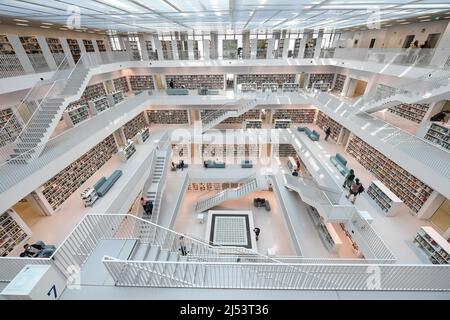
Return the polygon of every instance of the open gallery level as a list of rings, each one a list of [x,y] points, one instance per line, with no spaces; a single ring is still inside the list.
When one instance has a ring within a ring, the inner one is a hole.
[[[0,299],[305,299],[450,298],[450,3],[446,1],[379,1],[376,18],[364,2],[251,0],[247,1],[174,0],[66,1],[48,0],[44,6],[35,1],[8,0],[0,2]],[[83,9],[75,16],[65,9],[72,4]]]

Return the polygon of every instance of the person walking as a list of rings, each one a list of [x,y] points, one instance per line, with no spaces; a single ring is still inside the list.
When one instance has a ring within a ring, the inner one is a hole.
[[[358,178],[356,178],[354,183],[352,184],[350,188],[349,193],[346,197],[348,198],[346,199],[350,199],[350,196],[353,195],[354,197],[352,201],[351,201],[354,205],[356,198],[356,196],[364,191],[364,188],[360,182]]]
[[[186,250],[188,249],[187,248],[184,241],[184,236],[181,235],[179,238],[179,242],[180,246],[179,251],[181,251],[181,255],[184,256],[185,256],[190,252]]]
[[[256,237],[256,241],[258,241],[260,232],[260,228],[256,227],[252,230],[255,232]]]
[[[343,188],[345,189],[350,188],[351,184],[352,185],[355,178],[354,170],[352,169],[350,169],[350,170],[346,176],[343,184]]]
[[[325,140],[326,142],[331,133],[331,129],[332,128],[328,127],[325,132]]]
[[[169,86],[172,90],[174,87],[174,83],[172,78],[169,83]]]
[[[184,167],[184,160],[181,160],[180,163],[181,170],[183,171]]]
[[[141,200],[141,204],[145,212],[146,211],[148,210],[146,210],[148,201],[146,200],[142,197],[141,196],[140,202]]]
[[[146,209],[145,210],[147,215],[151,215],[152,213],[153,207],[153,203],[152,201],[148,201],[146,207]]]

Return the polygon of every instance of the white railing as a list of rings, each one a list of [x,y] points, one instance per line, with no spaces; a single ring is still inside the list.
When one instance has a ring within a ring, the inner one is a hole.
[[[35,264],[44,265],[52,264],[52,260],[49,258],[36,258],[14,257],[0,257],[0,282],[9,282],[27,265]]]
[[[164,164],[163,169],[160,180],[159,180],[156,192],[156,196],[152,214],[151,218],[151,222],[158,224],[159,216],[161,208],[161,204],[167,176],[168,164],[171,152],[171,147],[167,146],[167,142],[169,138],[166,132],[165,136],[165,140],[162,140],[163,147],[162,151],[164,152],[165,156]]]
[[[26,74],[26,72],[21,64],[21,63],[18,57],[14,54],[0,54],[0,78],[5,78],[19,76],[25,74]]]

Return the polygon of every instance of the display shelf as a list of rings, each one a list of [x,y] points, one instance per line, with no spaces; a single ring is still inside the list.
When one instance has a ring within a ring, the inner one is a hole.
[[[12,46],[9,41],[8,37],[5,35],[0,35],[0,53],[3,54],[15,54],[15,52]]]
[[[262,83],[261,86],[262,92],[268,91],[273,92],[277,92],[278,90],[278,83]]]
[[[108,100],[106,96],[89,101],[88,100],[88,104],[90,112],[92,115],[96,115],[106,110],[111,107],[110,106]]]
[[[126,138],[127,139],[131,139],[136,136],[136,134],[147,126],[146,120],[143,112],[142,112],[128,122],[123,126],[123,131]]]
[[[229,117],[221,122],[220,124],[241,124],[243,121],[253,119],[260,119],[260,117],[261,113],[259,109],[252,109],[248,111],[237,117]],[[200,119],[203,119],[211,114],[218,111],[216,110],[218,109],[205,109],[200,111]]]
[[[15,140],[15,139],[20,133],[22,129],[22,125],[16,116],[11,108],[7,108],[0,111],[0,146],[5,145]]]
[[[418,213],[425,202],[433,191],[430,187],[392,161],[358,137],[353,135],[350,140],[347,147],[347,152],[352,156],[386,186],[410,208],[414,213]]]
[[[285,92],[298,92],[299,88],[299,84],[297,83],[283,83],[282,86],[282,91]]]
[[[426,139],[443,148],[443,149],[450,150],[450,126],[442,124],[432,123],[428,129],[427,134],[426,132],[425,139]]]
[[[202,144],[201,147],[201,152],[203,160],[216,160],[223,161],[225,158],[227,154],[227,145],[225,144]],[[233,151],[234,153],[234,149],[230,150],[232,148],[228,147],[229,151]]]
[[[321,221],[318,226],[318,228],[319,234],[324,243],[326,248],[331,252],[338,252],[340,247],[342,244],[342,242],[332,224],[330,223],[325,223]]]
[[[146,142],[150,136],[150,131],[148,127],[145,127],[138,132],[136,136],[138,144],[142,144]]]
[[[417,234],[414,239],[414,241],[425,253],[433,264],[449,264],[450,260],[450,243],[443,237],[433,228],[428,226],[420,228]]]
[[[388,111],[401,117],[420,124],[423,120],[429,108],[429,104],[407,104],[403,103],[393,107],[388,108]]]
[[[130,80],[131,90],[134,91],[149,90],[153,90],[154,88],[153,76],[151,75],[132,75],[131,77],[130,75]]]
[[[118,150],[118,155],[121,161],[125,162],[129,159],[135,154],[136,150],[136,148],[132,140],[128,139],[127,141],[127,145],[126,145]]]
[[[318,88],[316,89],[322,89],[326,88],[326,89],[330,88],[334,78],[334,74],[326,73],[312,73],[310,74],[309,75],[308,88],[311,88],[313,84],[320,84]]]
[[[147,110],[147,113],[150,123],[159,124],[188,124],[189,120],[188,111],[186,110]]]
[[[162,42],[161,40],[161,45],[163,53],[163,56],[164,60],[172,60],[174,59],[173,55],[172,44],[170,40],[163,40]]]
[[[260,119],[247,119],[242,122],[243,124],[243,129],[261,129],[262,127],[262,120]]]
[[[92,40],[82,40],[83,44],[85,48],[86,52],[95,52],[94,45],[93,46]]]
[[[294,147],[290,144],[272,144],[272,156],[275,157],[286,157],[286,158],[290,156],[294,157],[297,156],[297,152]]]
[[[257,83],[257,89],[261,89],[263,83],[277,83],[279,88],[282,88],[283,83],[295,83],[296,78],[296,74],[236,74],[236,84],[251,83]]]
[[[100,40],[96,40],[97,45],[99,52],[106,52],[107,50],[106,51],[106,46],[104,42],[104,40],[98,39]]]
[[[95,189],[91,187],[82,192],[80,195],[83,201],[84,205],[84,207],[92,207],[94,203],[99,197]]]
[[[123,101],[124,100],[124,96],[122,91],[116,91],[107,95],[108,102],[110,107],[114,106],[119,103]]]
[[[130,48],[132,55],[132,59],[137,61],[141,60],[140,52],[139,51],[138,42],[136,41],[129,41]]]
[[[294,59],[295,58],[298,58],[300,48],[300,44],[301,40],[302,39],[299,38],[295,39],[293,54]]]
[[[329,137],[334,141],[337,142],[341,134],[343,128],[344,127],[321,111],[319,111],[317,116],[316,125],[322,129],[324,131],[328,128],[332,129]]]
[[[78,41],[75,39],[67,39],[67,42],[73,58],[75,63],[77,63],[81,56],[81,50],[79,46]]]
[[[112,135],[111,135],[95,146],[82,156],[45,183],[40,189],[43,195],[51,207],[55,210],[63,204],[79,187],[102,167],[117,151],[117,147]]]
[[[252,92],[257,91],[257,83],[241,83],[240,85],[242,93],[243,92]]]
[[[126,93],[130,91],[127,80],[125,76],[113,79],[113,81],[115,91],[121,91],[124,93]]]
[[[201,87],[209,89],[224,89],[224,74],[209,74],[204,75],[165,75],[167,86],[172,79],[175,88],[181,88],[183,87],[187,89],[197,89]]]
[[[83,92],[81,99],[87,102],[87,101],[94,100],[100,97],[106,96],[106,91],[103,82],[87,86],[85,90]]]
[[[76,125],[89,118],[89,108],[87,105],[81,104],[83,105],[74,105],[69,107],[65,110],[63,114],[63,118],[68,126],[72,127]]]
[[[5,257],[18,246],[20,245],[31,236],[31,232],[29,230],[25,230],[22,225],[22,223],[17,220],[21,218],[11,209],[9,209],[1,214],[0,215],[0,257]]]
[[[21,36],[19,38],[24,49],[26,54],[27,54],[31,63],[33,67],[36,72],[46,69],[48,66],[39,43],[36,37],[32,36]]]
[[[378,180],[376,180],[371,183],[367,189],[367,194],[372,202],[379,208],[383,211],[384,215],[389,216],[394,216],[398,214],[404,205],[403,201],[399,198]]]
[[[290,119],[275,119],[274,122],[274,128],[277,129],[281,129],[290,128],[292,123],[292,120]]]
[[[275,120],[280,119],[289,119],[294,123],[313,123],[316,115],[316,111],[318,111],[314,108],[308,109],[302,108],[304,109],[278,109],[274,110],[272,118],[272,123],[275,123]]]
[[[321,216],[320,215],[316,208],[315,208],[311,206],[307,206],[307,210],[313,222],[314,226],[318,227],[320,224],[322,220]]]
[[[343,89],[344,85],[345,82],[347,77],[346,75],[338,74],[337,73],[336,78],[333,88],[333,91],[341,93]]]

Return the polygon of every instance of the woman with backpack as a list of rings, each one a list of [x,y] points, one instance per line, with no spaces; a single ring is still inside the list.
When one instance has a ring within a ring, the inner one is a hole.
[[[345,189],[350,188],[353,183],[353,182],[355,178],[354,170],[352,169],[350,169],[350,170],[346,176],[343,184],[343,188]]]
[[[360,182],[358,178],[356,178],[354,183],[352,184],[350,188],[349,193],[346,197],[349,199],[352,194],[354,197],[352,201],[351,201],[354,205],[356,198],[356,196],[364,191],[364,188]]]

